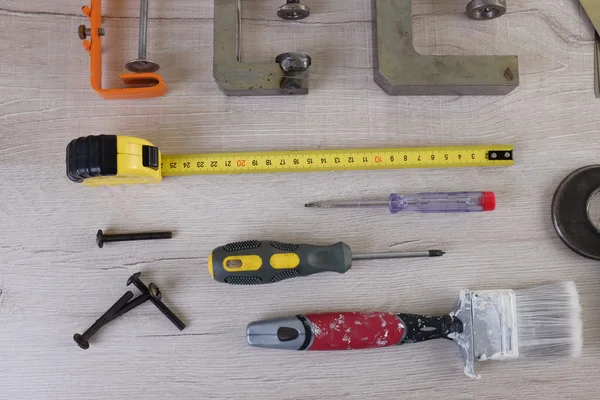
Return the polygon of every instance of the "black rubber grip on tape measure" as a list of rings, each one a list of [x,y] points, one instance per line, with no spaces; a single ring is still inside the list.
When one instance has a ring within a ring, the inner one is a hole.
[[[72,181],[80,183],[87,178],[103,176],[113,176],[117,175],[117,135],[101,135],[93,136],[81,137],[70,142],[67,147],[66,152],[66,173],[68,178]]]
[[[226,283],[240,285],[248,285],[266,283],[272,283],[300,276],[306,276],[321,272],[330,272],[345,273],[351,266],[352,256],[350,247],[342,242],[327,246],[284,243],[273,241],[254,241],[249,241],[233,243],[217,248],[212,252],[210,267],[215,280]]]

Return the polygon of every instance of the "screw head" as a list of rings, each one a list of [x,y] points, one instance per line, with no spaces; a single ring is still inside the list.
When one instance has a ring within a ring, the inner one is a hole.
[[[507,10],[506,0],[471,0],[466,7],[466,12],[468,17],[475,20],[488,20],[492,19],[497,18],[505,14]]]
[[[310,15],[310,9],[306,6],[296,3],[289,3],[279,7],[277,11],[277,16],[283,19],[288,20],[300,20],[305,18]]]
[[[156,72],[160,69],[160,65],[150,60],[144,59],[137,59],[127,63],[125,67],[129,71],[135,73],[152,73]]]
[[[138,279],[141,274],[141,272],[137,272],[128,278],[127,282],[127,286],[131,285],[132,283]]]
[[[162,298],[162,294],[160,290],[154,283],[150,283],[148,287],[149,287],[149,291],[151,296],[155,299],[157,300],[161,300]]]
[[[99,248],[103,248],[104,240],[104,235],[102,229],[98,230],[96,237],[96,242]]]
[[[78,333],[75,333],[73,337],[74,341],[77,343],[80,348],[84,349],[88,349],[89,347],[89,343],[88,341],[83,339],[82,335]]]

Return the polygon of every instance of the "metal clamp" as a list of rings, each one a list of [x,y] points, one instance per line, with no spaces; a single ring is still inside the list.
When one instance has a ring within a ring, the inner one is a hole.
[[[285,53],[278,55],[274,63],[243,63],[240,58],[241,44],[241,0],[214,0],[214,44],[213,75],[219,86],[226,95],[235,96],[284,95],[299,95],[308,94],[309,74],[308,70],[311,64],[311,59],[308,55],[297,53]]]
[[[517,56],[445,56],[421,55],[414,49],[413,42],[412,13],[411,0],[374,0],[373,10],[374,16],[374,80],[388,95],[504,95],[515,89],[519,84],[518,60]]]
[[[594,45],[595,52],[594,61],[595,81],[595,85],[594,83],[596,97],[600,99],[600,28],[600,3],[596,0],[580,0],[580,2],[593,25],[594,25],[596,31],[595,38],[595,47]]]
[[[102,38],[105,32],[102,26],[101,0],[91,0],[91,6],[85,6],[82,8],[83,14],[87,16],[91,24],[91,28],[86,28],[85,25],[80,26],[78,32],[79,36],[83,41],[83,46],[91,57],[90,68],[90,80],[92,89],[99,93],[101,97],[107,100],[148,98],[158,97],[164,95],[167,91],[167,87],[161,76],[155,73],[131,73],[121,74],[120,77],[124,84],[130,87],[122,88],[116,88],[106,89],[102,87]]]
[[[596,30],[600,30],[600,4],[598,4],[597,0],[579,0],[589,18],[592,23],[596,29]]]

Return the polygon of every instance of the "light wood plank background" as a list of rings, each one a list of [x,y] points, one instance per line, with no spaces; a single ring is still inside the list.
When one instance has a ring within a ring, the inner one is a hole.
[[[274,12],[283,0],[243,0],[243,58],[267,62],[283,51],[301,51],[312,55],[310,95],[297,97],[241,98],[223,96],[212,78],[212,0],[151,1],[148,56],[158,62],[170,90],[166,97],[147,101],[102,101],[89,87],[89,58],[75,32],[83,20],[80,1],[0,0],[0,399],[434,399],[549,399],[596,399],[600,366],[600,264],[575,255],[560,242],[550,222],[550,200],[557,185],[572,170],[599,161],[600,104],[593,92],[593,28],[577,0],[509,0],[509,13],[495,21],[475,22],[464,17],[465,0],[414,0],[415,46],[424,54],[518,54],[522,85],[506,97],[389,97],[372,82],[371,0],[306,1],[313,15],[298,24],[279,20]],[[583,358],[538,363],[528,360],[479,364],[483,379],[474,382],[463,375],[459,353],[452,342],[441,341],[375,351],[324,353],[279,352],[250,348],[245,344],[245,325],[252,320],[311,311],[370,310],[434,313],[451,310],[461,288],[520,288],[560,280],[576,280],[581,295],[585,341]],[[119,133],[145,137],[167,153],[220,151],[469,144],[510,142],[516,145],[517,166],[504,169],[426,170],[168,178],[161,185],[90,189],[69,182],[64,174],[65,145],[78,136]],[[231,287],[213,282],[205,269],[209,251],[225,242],[254,238],[327,243],[343,239],[357,251],[415,250],[439,247],[449,252],[443,259],[361,262],[345,275],[325,275],[260,287]],[[306,201],[434,190],[494,190],[499,197],[498,211],[484,214],[390,216],[384,211],[305,210]],[[73,344],[72,333],[83,331],[124,292],[127,277],[138,270],[161,287],[166,301],[189,325],[181,334],[153,306],[145,305],[106,327],[94,338],[87,352]],[[137,54],[138,0],[105,1],[105,85],[116,85],[125,62]],[[98,249],[93,239],[98,228],[111,231],[174,230],[172,241],[116,245]]]

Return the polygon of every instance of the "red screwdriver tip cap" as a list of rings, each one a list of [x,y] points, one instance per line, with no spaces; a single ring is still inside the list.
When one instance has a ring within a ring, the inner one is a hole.
[[[480,204],[483,208],[483,211],[491,211],[495,210],[496,204],[496,197],[494,193],[495,192],[483,192],[483,195],[480,200]]]

